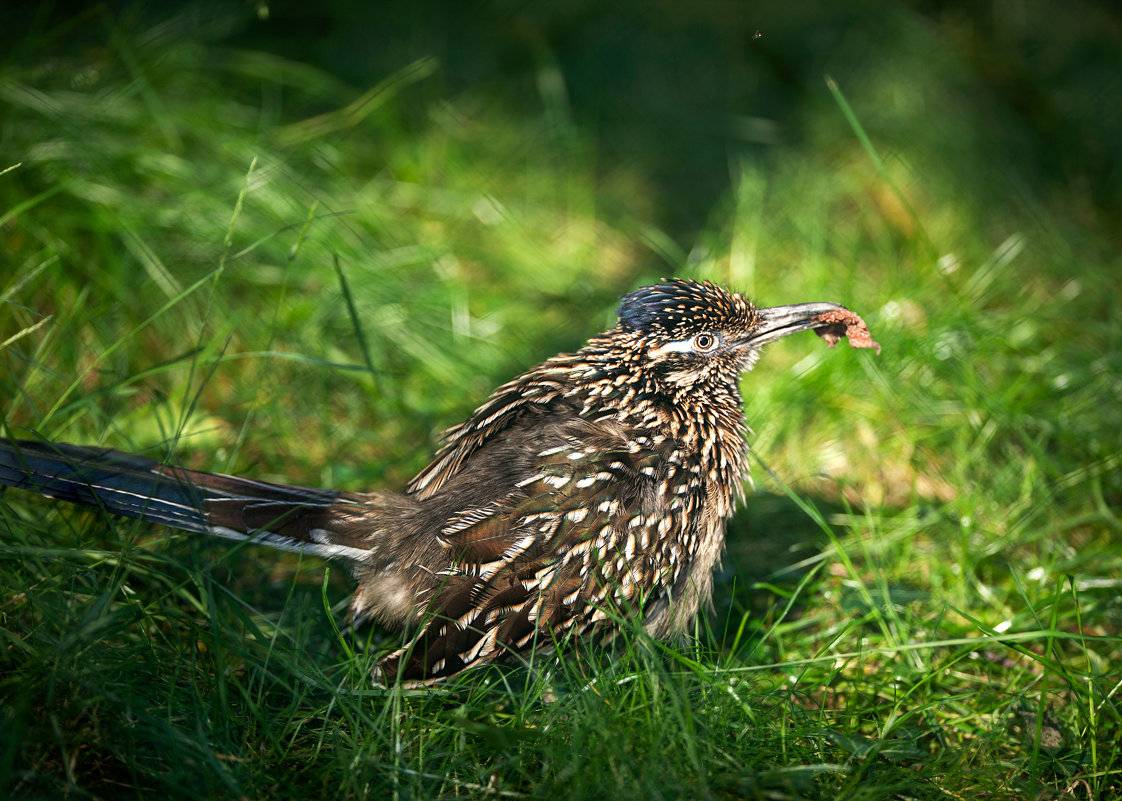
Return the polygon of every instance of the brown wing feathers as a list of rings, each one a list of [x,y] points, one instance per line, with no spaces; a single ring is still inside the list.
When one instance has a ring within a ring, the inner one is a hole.
[[[382,661],[383,681],[392,681],[397,674],[434,680],[495,657],[500,651],[522,652],[535,638],[542,649],[551,650],[555,638],[570,631],[583,632],[604,615],[603,607],[630,604],[638,577],[656,569],[658,560],[650,551],[651,537],[642,548],[638,529],[658,524],[658,516],[641,501],[658,493],[642,486],[655,483],[650,468],[657,456],[651,451],[630,448],[607,428],[585,423],[579,439],[563,428],[562,444],[549,446],[537,454],[536,468],[503,499],[455,515],[438,534],[452,561],[427,603],[434,616],[414,643]],[[599,446],[614,438],[614,448],[591,448],[589,437]],[[609,580],[605,576],[626,577],[622,583]],[[600,501],[590,509],[588,497]]]

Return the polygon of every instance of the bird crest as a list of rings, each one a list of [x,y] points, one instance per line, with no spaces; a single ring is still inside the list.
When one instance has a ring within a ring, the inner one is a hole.
[[[659,284],[641,288],[624,296],[621,301],[618,312],[621,327],[628,330],[675,339],[699,331],[723,331],[742,333],[749,331],[755,323],[755,307],[739,293],[728,292],[707,281],[703,282],[680,279],[670,279]]]

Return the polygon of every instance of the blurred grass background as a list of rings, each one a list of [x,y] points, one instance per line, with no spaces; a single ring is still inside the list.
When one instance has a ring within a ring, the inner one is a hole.
[[[334,633],[350,584],[320,563],[102,518],[10,492],[0,498],[0,795],[22,797],[400,797],[1113,798],[1120,786],[1122,338],[1118,297],[1122,208],[1122,16],[1109,4],[862,2],[596,4],[566,0],[544,5],[183,3],[157,11],[143,4],[33,5],[7,11],[0,71],[0,400],[6,434],[114,446],[206,469],[347,489],[399,487],[427,461],[440,436],[504,380],[612,325],[618,295],[670,273],[715,280],[771,305],[809,300],[841,301],[862,314],[885,349],[879,357],[798,337],[772,346],[744,383],[756,478],[747,506],[732,522],[715,612],[694,645],[663,649],[639,637],[587,680],[568,666],[531,674],[486,671],[424,694],[370,690],[366,674],[384,634],[355,642]]]

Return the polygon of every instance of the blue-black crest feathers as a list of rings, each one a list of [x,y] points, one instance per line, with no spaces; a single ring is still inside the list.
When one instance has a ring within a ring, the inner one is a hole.
[[[746,331],[753,325],[754,306],[740,294],[728,292],[710,283],[673,278],[656,285],[643,287],[622,297],[618,312],[620,323],[623,328],[644,333],[653,333],[655,329],[672,336],[699,331]]]

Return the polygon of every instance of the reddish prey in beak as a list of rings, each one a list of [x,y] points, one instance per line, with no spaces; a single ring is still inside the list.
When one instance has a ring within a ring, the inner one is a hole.
[[[762,325],[749,336],[752,347],[757,347],[799,331],[814,330],[832,349],[842,337],[848,338],[852,348],[874,348],[879,356],[881,345],[872,339],[867,325],[859,315],[839,304],[827,302],[815,302],[756,309]]]

